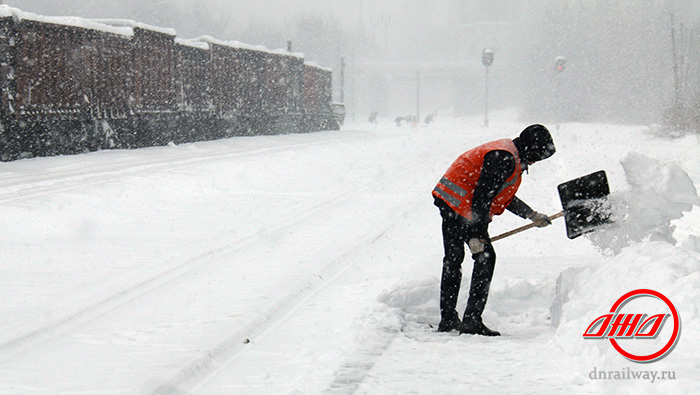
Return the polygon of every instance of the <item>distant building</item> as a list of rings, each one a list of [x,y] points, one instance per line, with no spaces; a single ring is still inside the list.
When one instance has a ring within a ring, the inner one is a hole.
[[[484,88],[484,67],[481,63],[481,52],[485,46],[494,49],[496,59],[491,71],[489,84],[493,93],[492,104],[495,108],[513,98],[508,91],[508,80],[513,73],[508,72],[512,34],[510,18],[517,13],[520,0],[436,0],[432,2],[388,0],[377,0],[371,3],[362,1],[363,32],[372,39],[375,46],[361,54],[356,52],[354,62],[350,61],[346,85],[350,98],[346,97],[349,116],[356,105],[357,114],[365,114],[376,110],[390,117],[417,111],[419,97],[424,116],[435,110],[447,115],[462,115],[483,112]],[[420,89],[418,85],[417,72],[420,76]],[[352,97],[353,87],[356,97]]]

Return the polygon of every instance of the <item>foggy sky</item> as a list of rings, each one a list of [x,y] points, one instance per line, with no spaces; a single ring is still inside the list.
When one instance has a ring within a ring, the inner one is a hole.
[[[358,0],[297,0],[291,1],[269,0],[50,0],[5,0],[4,3],[23,10],[44,15],[77,16],[88,18],[117,18],[132,19],[166,27],[174,27],[182,36],[193,36],[216,33],[212,31],[205,32],[199,31],[213,28],[209,24],[214,22],[215,28],[224,23],[234,26],[244,25],[251,21],[262,21],[280,25],[296,15],[307,13],[323,16],[334,15],[351,24],[356,24],[361,12]],[[199,21],[200,14],[205,14],[205,20]],[[194,18],[188,21],[188,17]]]

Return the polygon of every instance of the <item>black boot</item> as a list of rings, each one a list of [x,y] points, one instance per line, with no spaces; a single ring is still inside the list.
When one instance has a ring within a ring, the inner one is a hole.
[[[460,328],[462,323],[460,320],[457,312],[453,310],[453,314],[447,314],[443,316],[439,324],[438,328],[438,332],[449,332]]]
[[[442,275],[440,295],[440,300],[441,320],[438,328],[438,332],[448,332],[459,328],[461,321],[459,318],[459,314],[456,310],[457,299],[459,291],[462,275],[460,266],[453,267],[451,270],[448,265],[444,265]]]
[[[500,336],[500,332],[492,330],[485,326],[481,320],[470,318],[465,318],[459,328],[460,334],[474,334],[486,336]]]

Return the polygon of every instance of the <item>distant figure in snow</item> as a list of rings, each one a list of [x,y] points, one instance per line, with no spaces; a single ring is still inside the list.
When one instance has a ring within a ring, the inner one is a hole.
[[[376,124],[377,122],[377,117],[378,113],[376,112],[372,112],[369,117],[368,121],[370,122],[368,123],[372,123]]]
[[[439,209],[442,219],[442,230],[445,255],[443,261],[440,295],[441,320],[437,330],[444,333],[455,329],[462,333],[490,336],[500,336],[499,332],[490,329],[483,324],[482,316],[487,300],[496,260],[496,256],[487,230],[493,216],[502,214],[506,209],[523,218],[532,220],[539,228],[551,224],[551,218],[535,211],[515,196],[522,180],[522,172],[535,162],[546,159],[555,153],[555,147],[550,133],[546,127],[536,124],[526,127],[516,139],[502,139],[483,144],[464,153],[451,165],[432,192],[434,203]],[[456,307],[462,276],[462,264],[465,257],[464,243],[469,247],[474,263],[467,306],[461,322]]]
[[[395,122],[397,127],[400,127],[402,122],[404,119],[404,117],[399,116],[394,119],[394,123]]]
[[[434,119],[437,114],[437,111],[434,111],[434,112],[426,116],[424,123],[427,125],[435,121],[434,120]]]

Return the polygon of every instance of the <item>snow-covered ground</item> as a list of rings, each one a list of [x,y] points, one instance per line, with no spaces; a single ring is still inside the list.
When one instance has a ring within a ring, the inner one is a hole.
[[[530,230],[495,243],[498,259],[484,321],[504,334],[498,338],[436,333],[442,251],[440,218],[429,193],[450,163],[467,148],[492,139],[516,136],[526,124],[505,113],[493,116],[489,129],[479,127],[481,119],[442,119],[430,127],[398,128],[392,124],[348,125],[338,132],[244,138],[130,151],[107,151],[76,156],[33,159],[0,164],[0,394],[155,393],[235,394],[574,393],[688,393],[700,391],[700,212],[696,190],[700,177],[700,139],[696,135],[675,139],[664,138],[645,126],[566,124],[551,128],[558,150],[555,156],[530,168],[518,195],[538,211],[554,214],[561,209],[556,189],[557,184],[602,169],[606,170],[619,216],[618,227],[570,241],[566,238],[562,219],[547,228]],[[670,298],[680,314],[683,329],[675,349],[659,363],[639,364],[623,358],[607,340],[583,340],[582,333],[624,293],[640,288],[655,289]],[[597,379],[593,371],[673,371],[676,379]],[[491,225],[491,236],[528,223],[506,212]],[[462,290],[468,289],[470,275],[466,274]],[[464,309],[464,292],[458,307]]]

